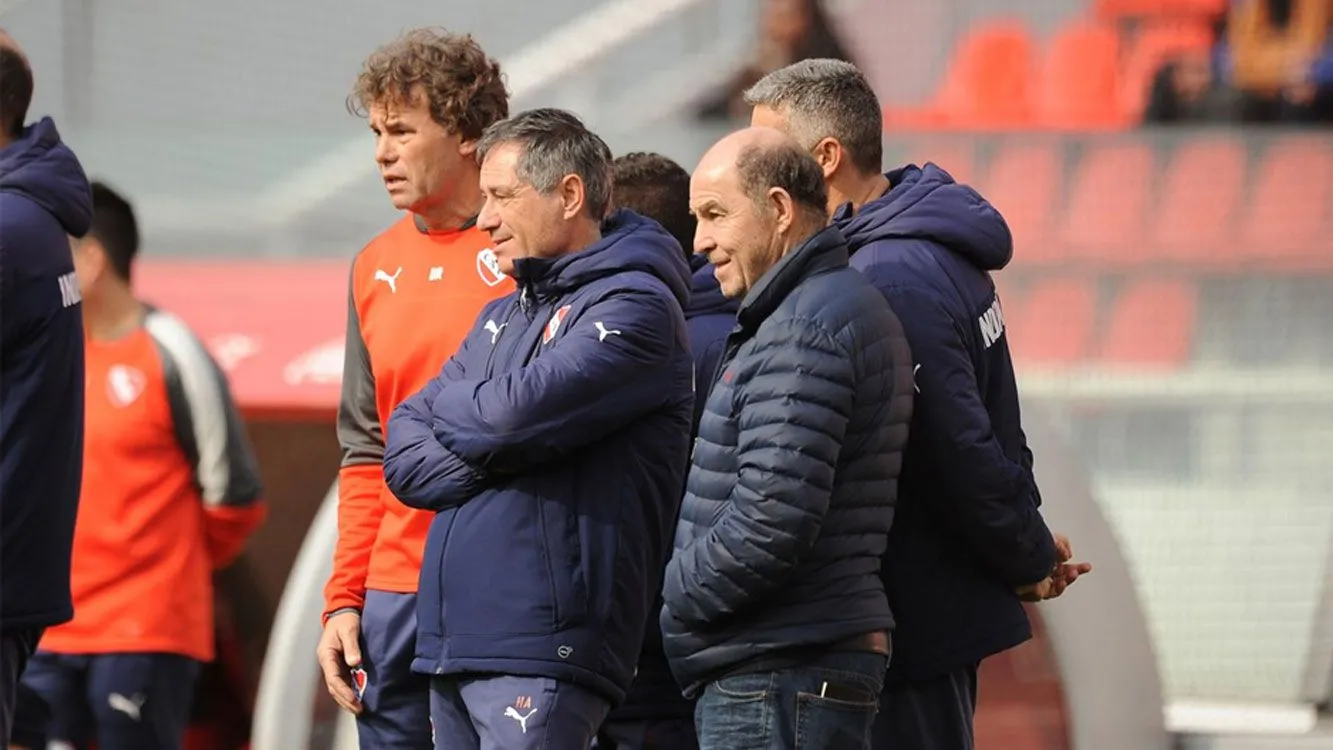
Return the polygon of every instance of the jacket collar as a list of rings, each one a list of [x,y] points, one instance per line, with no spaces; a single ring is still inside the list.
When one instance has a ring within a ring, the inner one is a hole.
[[[791,292],[805,280],[824,272],[847,266],[849,256],[846,242],[841,232],[835,226],[829,226],[812,236],[770,268],[749,291],[742,300],[737,317],[739,326],[744,329],[753,330],[772,314]]]

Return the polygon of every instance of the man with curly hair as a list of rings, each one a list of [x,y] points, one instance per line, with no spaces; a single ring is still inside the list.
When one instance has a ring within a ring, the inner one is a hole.
[[[384,428],[394,407],[433,378],[462,341],[480,310],[490,301],[513,290],[513,283],[500,270],[487,234],[474,226],[482,201],[475,144],[486,127],[508,116],[508,95],[498,66],[470,36],[417,28],[375,51],[365,62],[348,99],[349,111],[366,118],[374,136],[376,164],[393,205],[408,214],[373,240],[354,259],[351,272],[344,372],[337,430],[343,454],[339,480],[338,536],[333,573],[325,589],[324,629],[317,653],[329,692],[341,706],[356,715],[361,749],[426,750],[431,747],[428,678],[410,671],[416,644],[416,595],[425,539],[433,515],[400,504],[383,483]]]

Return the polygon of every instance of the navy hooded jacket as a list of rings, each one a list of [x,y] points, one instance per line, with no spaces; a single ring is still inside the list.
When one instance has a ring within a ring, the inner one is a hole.
[[[714,274],[714,268],[702,254],[690,258],[693,277],[690,298],[685,314],[695,372],[695,404],[692,436],[697,433],[700,418],[729,334],[735,325],[739,301],[725,297]],[[655,720],[678,718],[693,721],[693,702],[684,698],[666,659],[658,615],[663,604],[660,593],[652,610],[636,675],[624,705],[608,717],[608,721]]]
[[[673,238],[656,224],[629,211],[619,211],[603,226],[603,238],[588,249],[553,259],[523,258],[514,263],[518,291],[489,304],[441,375],[394,410],[388,428],[384,469],[388,486],[404,504],[438,512],[428,533],[418,596],[418,638],[413,670],[424,674],[492,673],[545,676],[587,686],[618,704],[631,682],[681,496],[688,458],[693,373],[682,307],[689,298],[689,269]]]
[[[924,679],[970,665],[1030,638],[1030,626],[1014,588],[1043,579],[1056,562],[1052,538],[1039,512],[1040,500],[1020,419],[1019,400],[1000,303],[989,272],[1003,268],[1012,257],[1012,238],[1002,215],[971,188],[957,183],[943,170],[929,163],[922,169],[913,165],[888,173],[891,190],[853,215],[847,205],[835,218],[852,248],[851,261],[886,297],[904,326],[915,361],[915,406],[899,490],[898,513],[890,537],[884,568],[886,589],[897,623],[887,685]]]
[[[887,630],[894,624],[878,571],[894,513],[896,485],[912,407],[911,358],[901,326],[881,295],[848,265],[847,247],[837,228],[826,228],[789,253],[759,279],[743,300],[700,424],[671,560],[666,569],[661,620],[666,653],[678,682],[693,696],[705,682],[832,645],[868,633]]]
[[[82,470],[84,377],[84,339],[78,286],[74,276],[69,235],[81,237],[89,230],[92,212],[91,188],[84,172],[73,152],[63,144],[53,123],[48,117],[26,128],[20,138],[0,151],[0,629],[38,628],[61,623],[71,619],[70,567],[73,534]]]
[[[726,339],[736,324],[736,317],[740,301],[725,297],[714,274],[714,267],[704,255],[691,255],[692,283],[690,300],[685,312],[695,370],[696,395],[693,425],[696,433],[708,393],[717,374],[717,368],[725,349]]]

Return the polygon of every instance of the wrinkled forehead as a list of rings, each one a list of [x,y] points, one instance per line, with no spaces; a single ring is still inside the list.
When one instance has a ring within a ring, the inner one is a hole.
[[[429,115],[429,103],[423,89],[419,85],[406,92],[391,88],[386,89],[370,103],[367,108],[372,119],[385,120],[407,116],[422,115]]]
[[[519,174],[519,164],[523,151],[519,143],[502,142],[496,144],[487,151],[480,165],[480,177],[483,188],[517,187],[524,183]]]

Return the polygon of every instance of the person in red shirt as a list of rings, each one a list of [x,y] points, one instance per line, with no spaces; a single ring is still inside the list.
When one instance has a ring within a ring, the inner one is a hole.
[[[375,143],[375,159],[393,206],[408,214],[372,241],[354,259],[351,272],[345,362],[337,429],[344,456],[339,474],[338,536],[333,572],[325,590],[324,630],[316,651],[329,691],[340,706],[356,715],[361,750],[430,750],[429,679],[410,670],[416,643],[416,595],[426,535],[434,514],[403,506],[385,486],[382,467],[385,426],[395,406],[434,378],[465,337],[485,304],[514,290],[513,282],[501,272],[487,234],[474,227],[482,202],[475,148],[484,128],[508,116],[508,95],[497,63],[469,36],[417,28],[375,51],[365,62],[348,101],[350,111],[367,118]]]
[[[184,322],[137,299],[130,284],[139,237],[132,205],[106,185],[94,182],[92,231],[74,249],[74,267],[83,301],[86,359],[84,469],[74,538],[71,583],[74,619],[46,631],[22,680],[50,707],[49,740],[81,747],[94,738],[100,750],[175,750],[181,747],[200,665],[215,658],[213,572],[234,560],[265,516],[257,465],[223,373]]]

